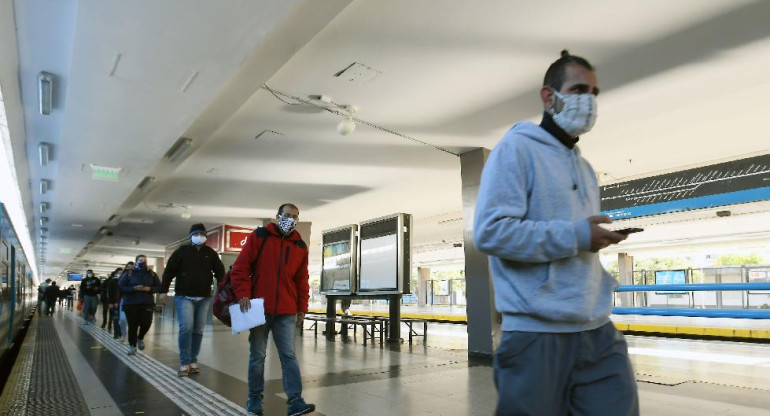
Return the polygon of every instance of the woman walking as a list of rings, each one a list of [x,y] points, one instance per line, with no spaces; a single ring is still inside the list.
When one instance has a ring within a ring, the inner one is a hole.
[[[158,277],[147,269],[147,260],[145,255],[137,255],[132,272],[123,274],[119,283],[119,288],[122,293],[123,308],[128,322],[129,355],[136,355],[137,349],[144,350],[144,336],[148,332],[152,322],[155,303],[153,293],[161,292],[161,283]]]

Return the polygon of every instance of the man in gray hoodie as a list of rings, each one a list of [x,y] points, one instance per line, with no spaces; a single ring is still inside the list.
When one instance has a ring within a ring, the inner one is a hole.
[[[599,190],[595,173],[576,146],[579,136],[590,131],[596,119],[597,78],[588,60],[563,51],[562,56],[548,68],[540,94],[544,107],[543,121],[538,125],[526,121],[514,125],[491,152],[483,171],[475,215],[474,240],[478,249],[489,255],[495,291],[495,305],[503,317],[501,342],[495,354],[495,381],[499,394],[496,415],[639,415],[639,408],[636,384],[624,337],[615,328],[609,318],[612,305],[612,292],[618,283],[601,267],[597,251],[623,240],[626,236],[605,229],[599,224],[610,223],[609,217],[599,216],[600,206]]]

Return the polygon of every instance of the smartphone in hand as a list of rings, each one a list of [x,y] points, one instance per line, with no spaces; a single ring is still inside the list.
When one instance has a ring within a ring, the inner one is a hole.
[[[615,230],[611,230],[614,232],[619,233],[625,235],[630,235],[628,234],[644,231],[644,229],[642,228],[637,228],[631,227],[633,228],[627,228]]]

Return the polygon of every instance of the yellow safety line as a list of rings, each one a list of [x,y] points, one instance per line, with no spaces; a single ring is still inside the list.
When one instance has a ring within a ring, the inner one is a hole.
[[[705,327],[636,323],[614,322],[615,327],[622,332],[634,332],[688,335],[733,338],[760,339],[770,339],[770,330],[760,329],[742,329],[715,327]],[[408,318],[467,323],[467,317],[458,315],[442,315],[422,313],[402,313],[402,318]],[[354,311],[355,315],[376,316],[388,316],[388,313],[383,311]],[[308,312],[323,314],[327,313],[325,309],[310,308]],[[341,309],[336,312],[341,315]]]

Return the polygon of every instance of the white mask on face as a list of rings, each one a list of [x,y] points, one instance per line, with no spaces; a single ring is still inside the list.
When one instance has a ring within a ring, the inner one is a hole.
[[[594,125],[598,114],[597,111],[596,96],[592,94],[570,94],[564,95],[554,90],[554,94],[556,98],[554,106],[551,109],[554,122],[569,135],[573,137],[579,136],[590,131]],[[555,104],[561,102],[560,111],[555,111],[560,107]]]
[[[192,236],[191,239],[192,244],[196,245],[200,245],[204,244],[207,239],[206,236],[198,235],[194,235],[196,236]]]

